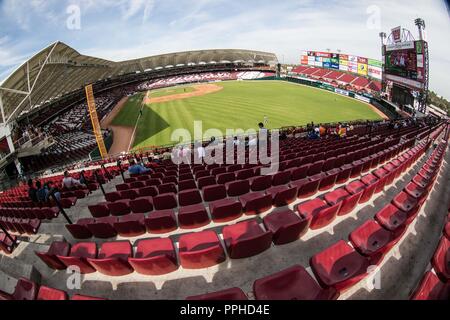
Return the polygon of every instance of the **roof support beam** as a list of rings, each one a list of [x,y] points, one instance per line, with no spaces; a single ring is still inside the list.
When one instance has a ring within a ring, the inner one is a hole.
[[[3,124],[6,122],[5,119],[4,109],[3,106],[2,93],[0,90],[0,106],[2,118]]]

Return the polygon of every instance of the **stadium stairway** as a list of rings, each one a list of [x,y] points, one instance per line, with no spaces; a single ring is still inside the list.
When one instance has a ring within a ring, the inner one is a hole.
[[[376,195],[367,203],[358,206],[349,214],[339,218],[325,228],[314,231],[310,230],[298,241],[282,246],[272,246],[267,251],[255,256],[238,260],[227,259],[224,263],[206,269],[194,270],[181,269],[168,275],[147,277],[135,273],[121,277],[110,277],[97,273],[82,276],[82,291],[69,291],[65,285],[70,275],[65,272],[56,272],[47,267],[34,253],[34,251],[46,251],[52,242],[64,239],[71,243],[79,242],[66,231],[63,220],[43,224],[38,235],[22,242],[13,254],[7,258],[18,265],[33,266],[42,277],[41,284],[67,291],[71,294],[83,294],[115,299],[185,299],[186,297],[236,287],[241,288],[253,299],[252,287],[255,280],[269,275],[298,264],[308,266],[310,257],[343,239],[347,239],[349,233],[369,219],[406,186],[423,165],[433,150],[430,149],[410,168],[382,193]],[[422,209],[417,221],[409,227],[407,236],[398,244],[401,256],[393,254],[385,258],[382,268],[389,268],[386,272],[382,271],[382,289],[370,292],[356,286],[343,294],[340,298],[359,299],[374,299],[379,295],[384,299],[388,297],[406,299],[410,291],[421,277],[434,251],[440,232],[436,232],[436,241],[427,236],[429,231],[441,229],[439,223],[440,211],[434,208],[440,204],[436,199],[442,200],[450,195],[448,188],[450,171],[443,165],[437,182],[427,201]],[[75,207],[68,210],[69,215],[73,220],[91,216],[86,205],[103,201],[103,196],[98,189],[88,200],[82,199]],[[258,217],[244,217],[229,223],[230,225],[245,220],[256,219],[259,223],[269,212],[265,212]],[[106,186],[106,192],[114,191],[116,185],[122,183],[121,178],[117,177]],[[411,259],[417,252],[426,252],[430,255],[423,258],[423,262]],[[407,285],[399,289],[392,287],[401,285],[404,281],[396,281],[404,275]],[[203,229],[221,230],[222,225],[209,225]],[[331,190],[314,195],[312,199],[343,186],[338,184]],[[180,238],[181,233],[177,232],[169,236],[176,242]],[[117,240],[129,240],[133,243],[138,239],[117,237]],[[293,210],[296,204],[309,200],[307,198],[289,205]],[[100,239],[90,239],[98,244],[105,243]],[[392,271],[389,263],[397,263]],[[444,163],[448,164],[449,158],[448,152]],[[275,213],[286,208],[276,208]],[[411,236],[416,240],[409,244]],[[414,269],[405,273],[405,268]],[[425,251],[415,251],[416,247]],[[19,274],[12,274],[17,279]],[[12,287],[11,280],[7,286]],[[416,266],[411,268],[412,261]],[[426,247],[427,242],[432,249]],[[204,230],[200,228],[194,231]],[[414,228],[417,228],[414,236]],[[423,238],[427,239],[424,244]]]

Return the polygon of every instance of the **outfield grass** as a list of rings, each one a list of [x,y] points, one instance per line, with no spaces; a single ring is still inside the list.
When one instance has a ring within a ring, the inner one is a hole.
[[[135,96],[129,97],[122,109],[118,114],[112,121],[112,125],[119,126],[129,126],[134,128],[136,124],[137,118],[138,117],[140,108],[141,108],[142,102],[145,96],[145,93],[137,93]]]
[[[187,86],[182,87],[168,88],[167,88],[154,91],[151,91],[150,96],[152,98],[156,98],[168,96],[173,95],[188,93],[196,91],[195,90],[195,88]]]
[[[303,125],[312,121],[316,123],[324,123],[364,119],[377,120],[382,118],[367,105],[353,99],[314,88],[278,81],[266,81],[240,82],[236,81],[219,83],[224,89],[218,92],[199,97],[193,97],[188,99],[154,104],[145,108],[143,117],[139,122],[134,147],[143,147],[153,145],[163,145],[175,143],[171,140],[171,133],[178,128],[186,128],[193,134],[194,121],[203,120],[203,131],[213,127],[225,132],[226,129],[244,129],[257,128],[258,123],[263,121],[265,114],[269,119],[268,128],[277,128],[293,125]],[[113,122],[117,125],[128,125],[133,126],[140,108],[140,103],[129,102]]]

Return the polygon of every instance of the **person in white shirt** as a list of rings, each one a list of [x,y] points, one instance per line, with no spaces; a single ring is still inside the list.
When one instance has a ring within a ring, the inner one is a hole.
[[[265,114],[264,119],[264,126],[267,126],[268,124],[269,119],[268,118]]]
[[[67,171],[65,172],[64,173],[64,177],[62,181],[62,188],[71,189],[77,186],[79,186],[81,185],[80,181],[75,179],[71,177],[68,171]]]
[[[204,147],[200,143],[200,145],[197,149],[198,156],[199,160],[203,162],[203,160],[206,156],[206,152]]]

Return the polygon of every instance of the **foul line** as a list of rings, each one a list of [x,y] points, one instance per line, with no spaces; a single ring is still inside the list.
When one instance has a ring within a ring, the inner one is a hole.
[[[139,111],[138,117],[136,121],[136,123],[134,127],[133,133],[131,137],[128,149],[127,153],[128,152],[132,149],[131,148],[133,143],[135,139],[135,135],[136,133],[138,124],[142,116],[141,114],[141,110],[143,110],[144,106],[144,101],[148,94],[148,92],[147,90],[146,96],[142,99],[141,106],[140,110]]]

